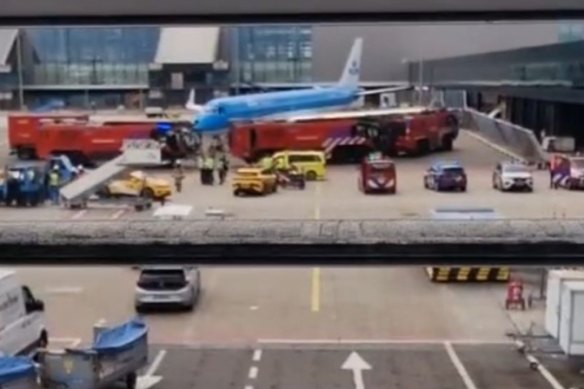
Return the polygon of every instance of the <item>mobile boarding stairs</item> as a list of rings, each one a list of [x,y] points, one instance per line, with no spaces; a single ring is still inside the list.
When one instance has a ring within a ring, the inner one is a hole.
[[[128,139],[124,141],[122,148],[122,154],[93,170],[88,171],[78,178],[67,184],[60,189],[60,195],[65,204],[71,208],[75,208],[86,207],[89,200],[94,195],[110,180],[122,174],[128,170],[139,167],[159,166],[162,162],[162,146],[157,141],[148,139]],[[141,199],[137,199],[134,201],[141,201]]]

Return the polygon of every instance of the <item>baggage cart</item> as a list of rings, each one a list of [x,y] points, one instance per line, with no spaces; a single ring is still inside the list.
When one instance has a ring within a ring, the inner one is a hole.
[[[30,359],[25,357],[0,357],[0,389],[37,389],[37,373],[34,362]]]
[[[137,381],[137,371],[146,365],[148,360],[147,325],[137,318],[122,325],[110,328],[100,327],[94,327],[94,341],[92,347],[88,349],[67,349],[60,351],[41,350],[39,354],[40,374],[40,380],[44,388],[75,389],[95,389],[108,388],[119,382],[123,382],[128,389],[135,389]]]

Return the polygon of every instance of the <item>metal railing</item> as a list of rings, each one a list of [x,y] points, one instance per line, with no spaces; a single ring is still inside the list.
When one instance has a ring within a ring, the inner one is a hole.
[[[457,108],[462,110],[462,127],[480,136],[486,140],[494,144],[507,151],[509,155],[516,156],[529,164],[534,165],[543,166],[547,161],[547,155],[532,130],[520,126],[504,120],[495,118],[467,106],[465,90],[438,90],[432,92],[433,99],[439,102],[444,106],[451,108]]]
[[[466,129],[476,133],[491,142],[510,152],[510,154],[515,155],[521,158],[530,165],[541,165],[546,163],[547,159],[546,153],[541,146],[533,131],[503,120],[494,118],[470,108],[465,108],[463,112],[462,125]]]

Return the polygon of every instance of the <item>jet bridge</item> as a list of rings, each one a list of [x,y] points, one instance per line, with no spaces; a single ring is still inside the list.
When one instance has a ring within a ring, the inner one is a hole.
[[[60,194],[62,198],[69,207],[77,207],[86,206],[91,196],[95,194],[110,180],[130,169],[138,167],[161,165],[162,159],[162,147],[159,142],[148,139],[129,139],[124,141],[122,148],[123,153],[119,156],[98,167],[97,169],[91,170],[67,184],[60,189]]]

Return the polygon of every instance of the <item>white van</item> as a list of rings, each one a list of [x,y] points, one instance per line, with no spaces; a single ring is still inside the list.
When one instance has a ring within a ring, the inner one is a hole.
[[[0,356],[31,355],[38,347],[45,348],[48,343],[48,334],[46,327],[43,301],[36,299],[28,287],[20,284],[14,271],[0,270]]]

